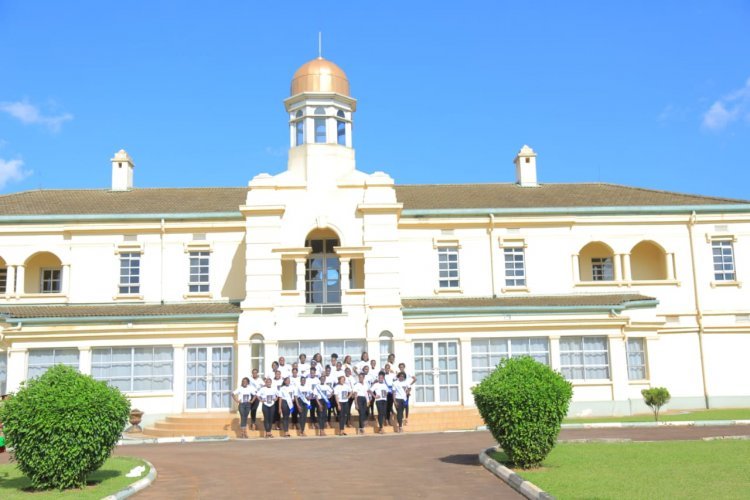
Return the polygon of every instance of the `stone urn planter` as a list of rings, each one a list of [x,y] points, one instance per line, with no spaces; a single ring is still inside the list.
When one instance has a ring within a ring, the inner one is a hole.
[[[129,417],[129,421],[131,425],[125,432],[130,433],[142,432],[142,428],[139,424],[141,423],[144,412],[138,409],[131,409]]]

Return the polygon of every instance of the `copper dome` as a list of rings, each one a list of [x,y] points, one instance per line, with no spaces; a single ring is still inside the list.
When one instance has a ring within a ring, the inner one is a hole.
[[[296,71],[292,79],[291,86],[291,95],[294,95],[305,92],[332,92],[349,96],[349,83],[345,73],[334,63],[320,57],[304,64]]]

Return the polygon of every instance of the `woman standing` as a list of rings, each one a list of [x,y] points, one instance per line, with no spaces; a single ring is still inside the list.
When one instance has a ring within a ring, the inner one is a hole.
[[[396,379],[396,375],[392,372],[392,368],[390,364],[386,363],[384,367],[384,382],[388,387],[388,396],[386,406],[386,419],[387,425],[391,425],[391,419],[393,412],[394,403],[393,394],[393,384]]]
[[[404,410],[407,406],[407,402],[411,387],[416,380],[416,377],[412,377],[408,383],[406,380],[406,375],[403,371],[398,373],[397,379],[393,384],[393,391],[396,408],[398,425],[397,430],[398,433],[402,432],[403,419],[404,415]]]
[[[265,438],[272,438],[271,429],[276,413],[276,404],[278,399],[279,393],[273,386],[271,378],[266,378],[265,382],[265,386],[260,389],[257,394],[257,397],[262,403],[263,416],[264,420]]]
[[[252,403],[258,399],[255,397],[256,389],[250,384],[250,380],[248,377],[244,377],[241,382],[241,386],[233,392],[232,397],[237,404],[240,415],[240,424],[241,438],[248,438],[247,431],[247,424],[248,416],[250,412]]]
[[[281,419],[281,423],[284,437],[290,437],[289,430],[289,425],[290,415],[293,411],[294,405],[294,396],[295,390],[293,386],[291,386],[290,377],[285,377],[279,391],[279,397],[278,401],[279,411],[282,416]]]
[[[378,427],[379,425],[378,434],[384,434],[383,428],[385,416],[388,394],[388,388],[385,383],[384,376],[385,374],[382,370],[378,375],[378,380],[369,388],[375,400],[375,405],[377,409]]]
[[[344,428],[349,416],[351,399],[351,389],[344,376],[340,376],[338,384],[334,389],[334,393],[339,414],[339,436],[345,436]]]
[[[260,404],[260,400],[255,396],[251,402],[250,409],[250,424],[251,430],[258,431],[256,419],[257,415],[257,410]],[[266,384],[263,378],[259,376],[259,370],[256,368],[252,370],[252,377],[250,380],[250,386],[252,386],[254,390],[254,395],[257,395],[257,392]]]
[[[306,436],[305,429],[308,413],[311,409],[313,396],[313,389],[312,385],[307,384],[307,377],[303,376],[300,379],[300,384],[297,388],[295,395],[295,399],[297,410],[300,432],[299,436]]]
[[[359,419],[359,425],[357,430],[357,434],[364,434],[364,427],[368,417],[368,407],[370,396],[370,392],[367,387],[366,377],[366,373],[361,372],[358,377],[358,382],[353,385],[353,399],[356,403]]]
[[[331,402],[331,398],[334,398],[333,394],[334,394],[332,386],[327,381],[326,375],[322,375],[320,378],[320,384],[315,386],[314,390],[317,396],[313,403],[317,405],[318,409],[318,436],[325,436],[325,427],[327,419],[327,409],[334,405]]]

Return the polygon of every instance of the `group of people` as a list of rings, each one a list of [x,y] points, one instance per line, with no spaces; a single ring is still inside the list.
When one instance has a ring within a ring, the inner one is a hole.
[[[304,437],[308,421],[320,436],[326,436],[325,429],[332,426],[332,422],[338,422],[338,435],[346,435],[345,428],[351,426],[352,408],[358,412],[357,434],[363,434],[367,421],[377,413],[377,433],[384,434],[384,425],[391,425],[395,414],[395,430],[399,433],[408,421],[410,391],[417,378],[407,376],[404,363],[396,363],[394,354],[390,354],[382,369],[378,369],[376,360],[370,360],[367,352],[363,352],[359,361],[352,363],[351,356],[346,356],[340,361],[337,354],[332,354],[329,363],[323,365],[322,356],[317,352],[308,363],[306,354],[300,354],[298,360],[289,365],[283,356],[272,363],[270,373],[264,377],[260,375],[258,369],[253,369],[251,377],[244,377],[232,395],[239,408],[241,437],[247,438],[248,416],[250,421],[251,430],[257,430],[257,409],[262,408],[265,437],[271,439],[274,424],[284,437],[290,437],[290,426],[299,430],[299,435]]]

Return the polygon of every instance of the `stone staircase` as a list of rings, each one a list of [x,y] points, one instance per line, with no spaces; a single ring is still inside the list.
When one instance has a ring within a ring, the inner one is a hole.
[[[239,435],[239,416],[237,412],[230,413],[185,413],[167,416],[165,420],[155,422],[154,426],[144,428],[143,437],[217,436],[228,436],[236,439]],[[409,422],[403,428],[404,432],[433,432],[453,430],[472,430],[484,424],[476,409],[472,408],[467,409],[459,407],[411,407]],[[247,432],[251,438],[263,436],[263,418],[259,415],[257,420],[259,431]],[[355,429],[358,424],[358,416],[355,411],[351,418],[352,428],[346,428],[345,432],[350,435],[355,434]],[[365,434],[374,434],[377,429],[377,421],[369,420],[365,430]],[[306,436],[314,436],[316,432],[308,426]],[[395,428],[386,426],[383,430],[387,433],[393,433]],[[327,428],[326,435],[334,435],[334,428]],[[297,436],[297,431],[289,430],[293,437]],[[337,429],[337,423],[332,419],[331,425]],[[278,436],[280,432],[273,429],[274,436]],[[396,422],[394,414],[392,422]]]

